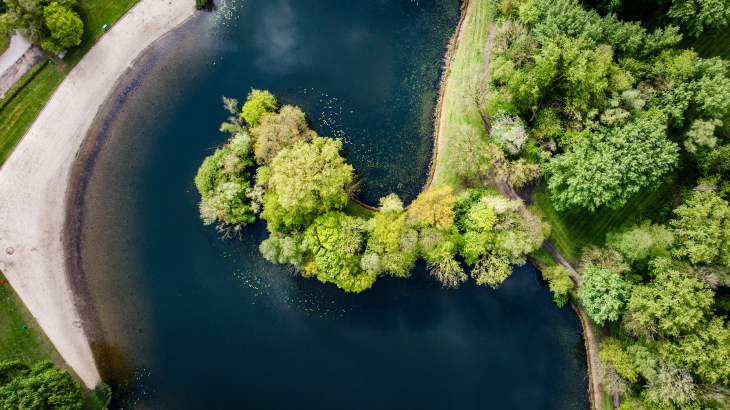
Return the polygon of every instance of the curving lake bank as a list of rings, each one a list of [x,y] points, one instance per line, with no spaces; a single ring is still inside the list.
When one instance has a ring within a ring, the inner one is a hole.
[[[77,238],[78,274],[82,275],[98,319],[99,344],[95,351],[103,376],[120,378],[136,368],[140,404],[165,408],[249,407],[254,408],[515,408],[587,408],[587,385],[579,321],[569,307],[558,310],[529,265],[518,270],[497,292],[470,284],[452,292],[440,288],[419,265],[410,281],[385,278],[364,294],[353,296],[314,281],[292,278],[260,257],[257,246],[267,234],[261,222],[250,228],[242,241],[217,241],[214,228],[202,226],[197,214],[198,196],[191,181],[202,158],[226,138],[215,130],[225,118],[219,96],[243,98],[250,87],[266,88],[312,115],[317,130],[323,135],[342,136],[351,148],[351,160],[369,182],[365,198],[383,196],[392,190],[406,197],[417,194],[427,177],[440,58],[459,17],[458,2],[447,1],[364,4],[314,1],[299,3],[233,3],[211,15],[200,14],[150,49],[134,66],[97,120],[78,168],[71,236]]]

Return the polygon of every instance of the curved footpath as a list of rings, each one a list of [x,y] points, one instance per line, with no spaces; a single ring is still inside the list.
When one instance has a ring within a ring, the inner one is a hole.
[[[89,51],[63,81],[0,170],[0,268],[66,362],[78,375],[89,388],[93,388],[100,379],[67,276],[63,242],[66,197],[72,164],[100,107],[114,88],[117,81],[143,50],[163,35],[181,24],[195,12],[193,0],[141,0]]]

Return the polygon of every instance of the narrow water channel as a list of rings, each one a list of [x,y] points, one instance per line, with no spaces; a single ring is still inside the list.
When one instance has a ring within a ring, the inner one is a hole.
[[[371,290],[355,296],[313,279],[300,279],[260,258],[257,246],[268,234],[262,221],[248,228],[242,240],[221,240],[213,227],[202,225],[198,215],[199,196],[192,182],[199,163],[227,138],[217,130],[226,117],[221,100],[223,95],[244,100],[250,88],[269,89],[285,104],[298,105],[310,115],[319,134],[341,138],[350,149],[350,160],[366,182],[363,200],[374,205],[379,197],[395,192],[409,202],[419,193],[427,177],[432,148],[433,117],[443,53],[460,15],[460,3],[455,0],[229,0],[212,13],[200,13],[149,49],[123,79],[94,126],[81,159],[77,189],[81,214],[70,231],[79,241],[81,275],[86,285],[84,297],[97,320],[93,348],[103,376],[115,383],[131,380],[121,390],[115,408],[204,409],[588,409],[588,384],[580,321],[571,307],[557,308],[531,264],[518,268],[498,291],[468,283],[456,290],[441,289],[419,262],[410,279],[380,278]]]

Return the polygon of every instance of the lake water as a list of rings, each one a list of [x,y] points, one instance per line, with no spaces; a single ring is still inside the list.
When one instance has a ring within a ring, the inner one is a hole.
[[[84,305],[93,349],[103,377],[119,387],[115,408],[207,409],[588,409],[587,369],[579,319],[570,306],[558,309],[530,263],[520,268],[497,291],[468,282],[457,290],[443,290],[419,262],[410,279],[380,278],[371,289],[353,296],[316,280],[291,277],[286,269],[262,260],[257,247],[268,234],[262,221],[247,229],[243,240],[221,240],[213,227],[202,225],[198,215],[199,196],[192,182],[199,165],[227,137],[216,130],[227,115],[220,100],[223,95],[243,101],[250,88],[269,89],[285,104],[298,105],[310,115],[320,135],[339,137],[351,148],[350,158],[366,182],[363,200],[374,205],[379,197],[395,192],[410,202],[426,181],[432,149],[433,116],[442,56],[460,15],[457,0],[403,1],[268,0],[225,3],[215,13],[200,13],[147,51],[124,78],[94,128],[81,161],[83,171],[77,181],[83,213],[71,221],[79,246]]]

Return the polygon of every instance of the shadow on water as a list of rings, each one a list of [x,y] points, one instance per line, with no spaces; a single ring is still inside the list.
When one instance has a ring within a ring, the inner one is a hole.
[[[99,114],[74,170],[74,186],[68,211],[67,244],[71,248],[69,265],[90,314],[83,318],[93,331],[93,349],[104,379],[126,388],[117,393],[118,403],[136,403],[134,408],[187,409],[228,408],[273,409],[586,409],[588,401],[586,375],[576,355],[582,325],[570,307],[557,308],[530,264],[518,268],[498,291],[467,282],[457,290],[442,289],[418,262],[410,279],[379,278],[372,288],[358,295],[344,293],[330,284],[288,275],[285,269],[262,259],[257,246],[269,235],[262,220],[250,226],[241,240],[221,241],[213,227],[202,225],[198,213],[199,196],[192,181],[202,160],[227,137],[216,131],[227,116],[220,101],[222,94],[242,101],[251,88],[269,89],[285,103],[298,105],[308,113],[319,134],[343,139],[354,167],[363,173],[367,203],[394,191],[408,200],[416,196],[426,179],[432,146],[432,118],[442,55],[460,14],[457,0],[277,0],[262,2],[232,0],[220,4],[214,13],[201,13],[148,49],[127,73]]]

